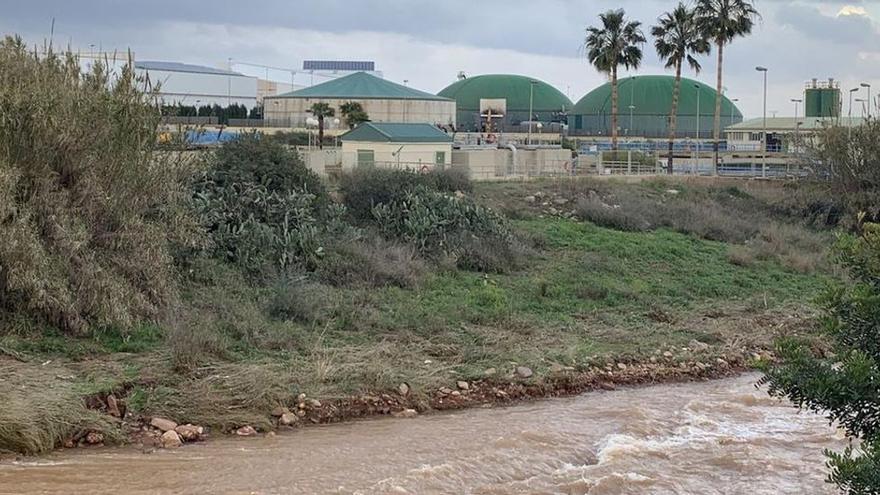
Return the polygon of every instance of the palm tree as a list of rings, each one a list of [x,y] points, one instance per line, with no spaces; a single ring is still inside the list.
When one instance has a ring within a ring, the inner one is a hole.
[[[340,112],[350,129],[352,129],[362,122],[366,122],[370,120],[368,115],[363,108],[363,106],[358,102],[350,101],[352,102],[347,102],[340,105]]]
[[[602,27],[587,27],[584,45],[587,51],[587,59],[597,70],[610,76],[612,88],[612,115],[611,119],[612,135],[612,149],[617,151],[618,129],[618,97],[617,78],[618,68],[621,64],[627,69],[637,69],[642,61],[642,51],[640,47],[646,40],[640,28],[641,23],[637,21],[627,21],[624,10],[620,9],[608,11],[599,15]]]
[[[335,114],[335,110],[327,103],[323,102],[319,102],[314,104],[309,108],[308,112],[313,114],[318,121],[318,125],[319,133],[318,138],[319,144],[319,148],[323,149],[325,117],[333,117]]]
[[[652,34],[655,38],[655,48],[661,60],[666,62],[666,68],[675,68],[675,79],[670,114],[667,171],[670,176],[673,172],[673,150],[676,133],[677,116],[680,92],[682,66],[686,62],[698,75],[701,69],[701,65],[693,55],[710,53],[710,46],[700,29],[694,10],[690,9],[680,2],[673,11],[664,14],[658,19],[659,25],[652,27]]]
[[[717,172],[721,119],[723,53],[725,45],[730,44],[736,37],[743,37],[751,33],[755,20],[760,16],[750,0],[697,0],[695,11],[697,18],[705,37],[715,43],[717,52],[717,80],[713,138],[714,142],[714,171]]]

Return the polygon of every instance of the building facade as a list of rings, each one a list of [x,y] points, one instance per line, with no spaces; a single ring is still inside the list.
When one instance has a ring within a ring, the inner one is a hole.
[[[252,108],[258,105],[258,83],[256,77],[247,76],[230,70],[173,62],[147,61],[135,61],[134,66],[137,75],[148,79],[151,85],[159,88],[158,95],[165,105],[205,106],[218,105],[223,107],[236,104]]]
[[[366,122],[339,137],[342,143],[342,169],[361,167],[395,168],[422,171],[452,165],[452,136],[432,125],[421,123],[386,123]]]

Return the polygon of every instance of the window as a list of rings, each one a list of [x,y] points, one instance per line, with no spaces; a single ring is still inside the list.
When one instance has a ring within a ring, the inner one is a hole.
[[[435,153],[435,164],[440,165],[444,165],[445,163],[445,151],[438,151],[436,152]]]
[[[372,167],[375,163],[374,154],[374,150],[366,150],[359,149],[357,152],[357,167]]]

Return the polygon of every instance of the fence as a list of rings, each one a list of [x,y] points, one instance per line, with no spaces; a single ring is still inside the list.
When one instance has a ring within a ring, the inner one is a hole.
[[[220,122],[217,116],[210,117],[184,116],[163,116],[161,119],[161,124],[170,125],[202,126],[207,125],[216,125]]]

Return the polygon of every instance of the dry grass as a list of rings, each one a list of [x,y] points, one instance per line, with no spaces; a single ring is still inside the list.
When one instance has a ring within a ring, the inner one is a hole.
[[[71,370],[59,367],[7,361],[0,357],[0,410],[0,452],[29,454],[46,453],[79,433],[94,431],[102,433],[108,442],[121,439],[119,429],[108,416],[86,408],[83,388],[75,382]]]

